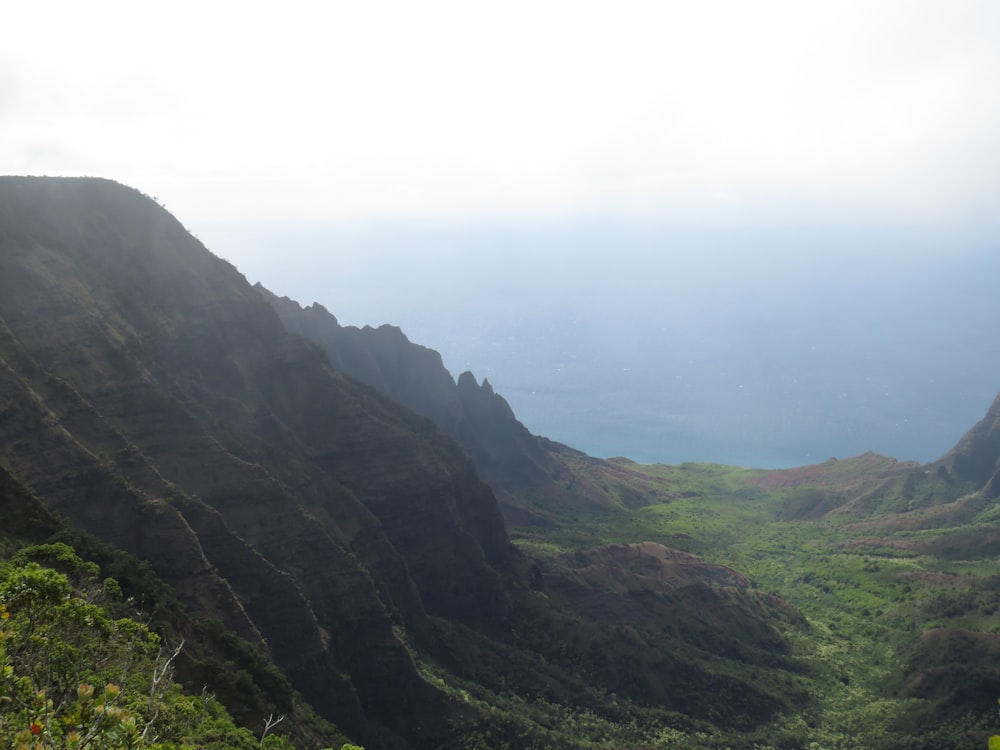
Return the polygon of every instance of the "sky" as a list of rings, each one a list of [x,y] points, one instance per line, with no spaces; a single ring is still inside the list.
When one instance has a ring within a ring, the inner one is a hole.
[[[699,458],[774,466],[872,450],[925,461],[943,452],[980,416],[1000,388],[1000,350],[991,327],[1000,310],[984,281],[1000,273],[1000,4],[994,0],[720,0],[636,2],[302,2],[34,2],[5,7],[0,55],[0,171],[9,174],[90,175],[111,178],[154,196],[214,252],[278,294],[324,305],[344,323],[400,325],[412,340],[439,350],[451,371],[485,374],[531,430],[601,455],[628,454],[650,460]]]
[[[362,2],[209,3],[39,2],[6,7],[0,62],[0,158],[7,173],[101,175],[154,194],[189,224],[250,218],[333,220],[577,215],[598,212],[696,223],[999,222],[1000,4],[965,0],[613,2]]]

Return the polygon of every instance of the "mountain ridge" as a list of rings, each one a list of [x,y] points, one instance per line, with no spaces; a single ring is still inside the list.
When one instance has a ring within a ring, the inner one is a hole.
[[[785,705],[784,697],[717,666],[730,636],[691,642],[691,610],[663,606],[636,627],[648,637],[595,628],[568,602],[557,606],[546,592],[571,573],[566,567],[545,572],[511,544],[496,497],[464,450],[432,422],[334,367],[320,347],[288,331],[275,311],[233,266],[213,256],[161,207],[138,191],[96,178],[0,178],[0,469],[79,528],[147,561],[193,613],[218,620],[276,664],[319,714],[370,747],[439,747],[482,725],[495,732],[504,722],[536,745],[579,746],[531,723],[514,722],[464,697],[454,685],[464,680],[493,701],[511,691],[576,708],[604,705],[595,696],[618,689],[639,709],[664,710],[651,691],[664,675],[638,666],[655,663],[707,686],[698,701],[687,703],[698,722],[717,716],[719,695],[745,694],[744,726],[765,722]],[[627,507],[627,500],[649,502],[632,480],[655,484],[625,463],[601,462],[527,434],[501,397],[469,374],[451,383],[473,423],[494,421],[503,428],[481,441],[480,459],[500,466],[512,456],[545,481],[533,486],[517,471],[505,490],[512,499],[526,488],[542,495],[512,506],[533,522],[549,522],[553,509]],[[769,615],[783,606],[759,596],[741,579],[701,591],[702,606],[727,603],[770,632]],[[654,632],[668,623],[680,633],[671,643],[691,646],[690,659],[665,659]],[[570,461],[594,471],[586,477]]]
[[[379,708],[397,691],[413,703],[434,693],[419,678],[404,645],[392,634],[392,616],[382,599],[407,612],[421,607],[478,617],[463,598],[466,592],[491,615],[502,614],[505,604],[489,604],[499,588],[485,558],[505,555],[498,536],[491,551],[469,558],[458,576],[426,559],[409,573],[377,516],[400,490],[387,484],[369,508],[301,459],[287,463],[302,440],[314,440],[312,463],[345,464],[373,439],[390,443],[397,415],[370,424],[376,433],[327,436],[312,410],[296,402],[297,376],[325,372],[325,357],[310,346],[287,337],[277,319],[236,271],[191,242],[186,232],[148,199],[116,186],[91,182],[29,183],[35,194],[26,196],[23,182],[7,182],[3,198],[4,222],[15,211],[23,217],[38,202],[84,223],[83,229],[103,239],[82,244],[46,225],[21,251],[8,232],[4,238],[0,296],[4,300],[5,360],[37,365],[19,374],[7,369],[6,395],[21,394],[10,408],[24,412],[24,431],[5,420],[4,459],[63,515],[125,549],[150,558],[154,566],[195,608],[216,612],[230,628],[254,640],[258,628],[277,661],[321,711],[359,737],[367,732],[360,701],[390,721],[391,713]],[[309,398],[326,404],[328,412],[386,411],[381,398],[351,382],[325,376],[308,381]],[[271,407],[251,414],[232,396],[257,390]],[[86,436],[71,432],[75,415],[102,415],[84,422],[112,427]],[[305,568],[314,571],[310,590],[298,591],[284,572]],[[130,231],[99,221],[103,210],[132,217]],[[36,397],[54,389],[67,393],[63,414],[50,410],[58,401]],[[290,559],[292,549],[323,551],[312,563]],[[212,304],[226,283],[235,291],[230,305]],[[358,560],[367,560],[379,569],[380,592]],[[396,677],[388,685],[371,677],[391,664]],[[330,618],[365,625],[353,631],[329,627]],[[427,584],[442,572],[456,582],[449,586]],[[421,599],[409,574],[423,577],[426,589]],[[447,508],[438,505],[441,523],[458,521]],[[440,534],[464,545],[468,532]],[[283,451],[282,463],[268,462],[267,452]],[[72,296],[57,293],[60,280],[71,285]],[[353,667],[354,678],[344,683],[341,666]],[[65,476],[51,470],[61,465],[77,466]],[[49,445],[42,455],[18,448]],[[315,524],[324,515],[337,523]],[[323,630],[341,633],[332,641]],[[229,587],[239,582],[239,597]],[[333,506],[323,496],[339,498]]]
[[[255,286],[288,327],[323,348],[334,367],[366,383],[432,421],[466,449],[484,480],[493,488],[508,523],[518,526],[550,525],[561,516],[586,508],[596,510],[645,504],[666,494],[629,469],[631,462],[597,459],[573,448],[531,433],[517,418],[507,401],[484,379],[480,385],[471,371],[460,373],[457,380],[447,371],[438,352],[410,341],[400,329],[391,325],[357,327],[341,325],[319,302],[305,307],[287,297],[278,297],[258,282]]]

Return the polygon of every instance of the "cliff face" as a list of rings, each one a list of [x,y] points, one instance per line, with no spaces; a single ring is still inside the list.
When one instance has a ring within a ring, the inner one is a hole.
[[[397,706],[419,707],[438,698],[421,679],[392,626],[431,614],[474,625],[503,626],[508,609],[501,578],[512,555],[494,499],[463,454],[429,424],[371,390],[334,372],[319,349],[286,332],[275,314],[237,271],[209,253],[152,199],[107,181],[2,178],[0,193],[0,463],[56,511],[114,544],[147,559],[193,609],[219,618],[234,631],[262,645],[320,712],[361,738],[371,718],[390,727],[406,719]]]
[[[959,481],[968,483],[978,488],[989,498],[1000,496],[1000,395],[998,395],[984,417],[962,437],[956,446],[936,464],[941,467],[953,478]]]
[[[439,352],[410,342],[400,329],[389,325],[359,328],[340,325],[335,317],[317,303],[305,308],[287,298],[278,298],[259,284],[255,287],[276,310],[285,326],[321,346],[335,368],[364,382],[436,423],[442,430],[459,440],[474,460],[481,475],[502,485],[534,477],[544,477],[549,466],[539,441],[516,418],[506,401],[493,391],[487,380],[479,385],[471,372],[463,373],[456,382],[445,368]]]
[[[351,326],[341,326],[335,316],[317,302],[305,308],[286,297],[277,297],[259,283],[254,286],[275,310],[286,327],[301,334],[321,347],[336,370],[346,373],[367,384],[434,421],[447,432],[454,435],[463,419],[463,405],[453,379],[445,368],[439,352],[412,343],[399,328],[389,325],[359,328]]]
[[[337,370],[351,375],[436,423],[443,431],[457,439],[475,463],[477,471],[495,492],[507,522],[516,526],[544,525],[562,513],[646,504],[660,492],[651,486],[641,493],[634,490],[646,480],[620,463],[593,458],[562,444],[534,435],[519,421],[504,398],[484,379],[480,385],[471,372],[463,372],[456,381],[447,371],[438,352],[412,342],[396,327],[385,325],[376,328],[343,326],[318,302],[304,308],[286,297],[279,298],[259,284],[255,286],[287,326],[320,346]]]

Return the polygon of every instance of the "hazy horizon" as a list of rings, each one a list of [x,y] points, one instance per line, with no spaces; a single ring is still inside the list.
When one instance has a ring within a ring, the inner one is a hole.
[[[591,220],[583,223],[464,226],[405,224],[353,226],[217,226],[202,238],[215,253],[231,258],[250,279],[305,306],[319,301],[344,325],[397,325],[414,342],[438,351],[453,377],[466,370],[490,381],[529,430],[600,457],[624,456],[643,462],[711,461],[768,468],[793,466],[873,451],[905,460],[929,461],[940,456],[982,417],[1000,388],[1000,346],[991,330],[1000,308],[992,287],[1000,262],[990,238],[914,229],[856,228],[817,233],[814,229],[659,227]]]
[[[981,416],[995,390],[996,348],[981,327],[997,317],[990,289],[1000,228],[1000,4],[989,0],[759,0],[577,2],[544,0],[486,5],[449,0],[318,3],[290,0],[277,7],[179,0],[166,9],[117,0],[88,4],[54,0],[6,8],[7,38],[0,52],[0,170],[12,174],[89,175],[114,179],[156,197],[212,249],[279,294],[322,303],[347,323],[400,325],[413,340],[441,351],[449,369],[489,377],[532,430],[597,453],[673,460],[677,445],[694,458],[777,464],[871,449],[905,458],[931,459]],[[600,406],[593,394],[621,394]]]

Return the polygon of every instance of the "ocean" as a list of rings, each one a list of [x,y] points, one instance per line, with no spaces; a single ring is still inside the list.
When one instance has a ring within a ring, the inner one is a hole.
[[[570,224],[462,225],[398,224],[229,226],[213,228],[205,243],[254,280],[305,305],[318,300],[345,325],[398,325],[413,342],[438,350],[454,377],[468,369],[505,398],[528,430],[600,457],[624,456],[643,463],[701,461],[767,468],[795,466],[872,451],[904,460],[929,461],[942,456],[985,412],[1000,389],[1000,296],[994,290],[1000,274],[1000,250],[992,238],[931,229],[722,228],[631,226],[591,220]]]

